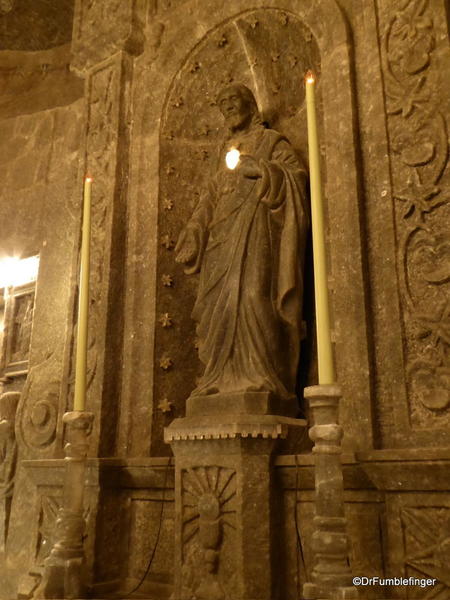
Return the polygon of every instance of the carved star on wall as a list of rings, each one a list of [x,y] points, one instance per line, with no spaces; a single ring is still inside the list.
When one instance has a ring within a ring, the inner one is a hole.
[[[173,326],[173,321],[169,314],[170,313],[164,313],[160,316],[159,321],[164,328],[168,328]]]
[[[163,206],[165,210],[169,211],[173,209],[174,204],[172,200],[168,198],[165,198],[163,201]]]
[[[208,124],[203,124],[198,130],[199,135],[204,136],[208,136],[211,131],[211,130]]]
[[[179,108],[184,105],[184,100],[180,95],[180,97],[176,99],[172,105],[175,108]]]
[[[172,411],[173,403],[169,401],[167,397],[166,397],[158,404],[158,408],[160,411],[164,413],[168,413]]]
[[[171,250],[175,246],[175,242],[172,240],[168,234],[165,235],[161,237],[161,243],[167,250]]]
[[[228,44],[228,39],[224,33],[220,39],[219,39],[217,43],[218,47],[222,48]]]
[[[173,287],[173,285],[174,281],[172,276],[168,274],[164,274],[161,276],[161,280],[164,287]]]
[[[163,356],[160,360],[159,363],[160,367],[164,370],[166,371],[170,369],[173,365],[173,362],[171,358],[167,356]]]

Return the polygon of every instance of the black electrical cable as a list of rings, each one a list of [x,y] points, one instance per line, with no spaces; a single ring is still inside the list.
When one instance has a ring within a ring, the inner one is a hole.
[[[296,474],[295,481],[295,493],[294,516],[294,520],[296,532],[297,544],[297,583],[300,587],[300,571],[298,558],[300,558],[301,564],[306,577],[306,568],[303,549],[299,530],[297,510],[298,502],[298,456],[296,453],[295,456]],[[301,596],[301,591],[298,586],[299,599]]]
[[[114,596],[114,598],[127,598],[139,590],[148,575],[158,546],[162,525],[164,508],[165,498],[169,468],[172,462],[172,457],[168,457],[167,465],[166,465],[163,488],[161,503],[161,507],[160,511],[158,528],[155,541],[151,555],[144,574],[141,578],[136,586],[131,590],[129,592]]]

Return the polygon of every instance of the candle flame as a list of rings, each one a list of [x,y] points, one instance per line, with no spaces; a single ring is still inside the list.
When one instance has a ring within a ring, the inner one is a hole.
[[[305,81],[310,84],[315,82],[315,76],[313,72],[314,71],[308,70],[305,75]]]
[[[238,149],[234,148],[233,148],[228,151],[226,155],[225,160],[227,166],[230,170],[234,170],[238,164],[240,159],[240,153]]]

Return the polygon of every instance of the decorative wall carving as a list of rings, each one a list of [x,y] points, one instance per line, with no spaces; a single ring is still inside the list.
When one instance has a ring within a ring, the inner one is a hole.
[[[47,359],[31,368],[19,402],[16,431],[18,437],[27,448],[34,451],[39,450],[47,454],[50,450],[51,444],[55,440],[60,390],[60,360],[52,353]]]
[[[423,589],[418,596],[413,590],[409,592],[408,598],[432,598],[438,600],[444,600],[450,596],[450,568],[448,557],[450,546],[450,509],[446,507],[406,507],[401,510],[401,520],[403,531],[405,554],[404,560],[408,576],[414,576],[420,578],[437,578],[437,583],[424,594]]]
[[[306,151],[306,128],[303,92],[303,78],[305,70],[311,66],[320,72],[319,50],[310,30],[296,17],[277,9],[259,9],[244,12],[214,29],[197,45],[173,80],[163,111],[160,134],[160,161],[158,271],[157,314],[169,314],[173,320],[173,327],[157,327],[155,347],[163,348],[177,367],[168,374],[159,367],[160,356],[156,355],[156,367],[154,375],[154,392],[156,405],[166,396],[172,399],[174,416],[181,416],[184,412],[186,398],[195,386],[195,381],[202,369],[196,356],[194,324],[190,315],[196,294],[197,278],[185,278],[181,266],[174,263],[173,244],[197,203],[200,191],[206,189],[210,171],[214,165],[222,120],[215,104],[216,93],[226,84],[234,81],[244,83],[256,92],[258,104],[270,126],[285,134],[300,154]],[[155,414],[152,442],[154,452],[163,453],[168,451],[161,442],[164,423],[163,415]],[[272,93],[280,81],[284,82],[278,94]],[[185,343],[179,344],[180,334]]]
[[[7,537],[16,470],[17,448],[14,427],[15,422],[17,405],[21,394],[17,392],[7,392],[0,396],[0,552],[5,551],[6,541]]]
[[[387,105],[389,142],[398,249],[398,270],[403,309],[409,400],[409,417],[413,428],[440,428],[449,424],[450,393],[450,245],[448,241],[450,184],[448,174],[448,126],[441,99],[445,96],[440,71],[440,60],[442,36],[438,36],[432,16],[433,12],[429,0],[410,0],[390,9],[384,37],[384,74]]]
[[[189,600],[193,597],[203,600],[224,600],[230,597],[226,590],[229,585],[219,561],[226,528],[235,529],[236,497],[236,472],[228,468],[217,466],[208,466],[184,469],[181,474],[182,495],[183,579],[185,586],[181,593],[180,600]]]
[[[93,73],[89,83],[89,110],[86,149],[87,159],[87,171],[95,182],[92,205],[90,295],[88,363],[88,390],[96,373],[98,355],[101,350],[97,346],[101,339],[102,303],[104,299],[105,271],[108,267],[107,226],[111,216],[110,199],[114,192],[115,179],[114,174],[115,166],[120,89],[120,66],[113,62]]]

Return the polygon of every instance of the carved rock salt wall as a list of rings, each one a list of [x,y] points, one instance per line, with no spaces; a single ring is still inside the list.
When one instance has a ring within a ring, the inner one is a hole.
[[[449,224],[448,113],[448,35],[444,0],[374,1],[357,6],[349,1],[336,2],[272,0],[249,5],[239,0],[216,4],[165,0],[143,3],[77,2],[73,41],[73,67],[85,78],[85,98],[69,106],[2,121],[0,169],[4,184],[0,215],[8,230],[2,241],[8,250],[20,245],[42,253],[28,379],[10,389],[23,392],[15,422],[19,460],[61,456],[61,415],[71,404],[78,239],[81,211],[81,180],[86,168],[94,178],[91,333],[89,355],[89,404],[97,414],[91,454],[137,457],[169,453],[162,441],[162,427],[183,413],[185,400],[194,384],[198,366],[191,312],[196,280],[187,280],[173,260],[173,243],[205,183],[220,125],[213,90],[231,80],[247,82],[256,91],[265,118],[288,136],[304,159],[306,137],[301,79],[304,68],[311,65],[319,71],[320,123],[328,214],[333,318],[338,374],[346,396],[342,417],[348,448],[448,446],[448,234]],[[448,458],[443,451],[427,457],[384,451],[385,465],[377,454],[358,457],[373,464],[369,480],[361,475],[346,478],[355,574],[424,574],[441,579],[436,598],[448,598],[448,507]],[[131,475],[139,457],[107,470],[93,469],[87,546],[89,569],[99,592],[120,582],[136,584],[144,573],[157,536],[161,503],[166,503],[162,533],[148,581],[164,582],[166,596],[172,578],[173,501],[158,464],[158,486],[143,480],[153,477],[154,459],[144,459],[138,474]],[[20,588],[24,594],[35,585],[50,542],[63,479],[48,461],[11,473],[14,459],[3,461],[8,499],[14,481],[13,505],[0,510],[10,569],[0,563],[0,578],[13,598],[25,564],[33,567]],[[221,570],[220,553],[233,538],[233,499],[228,517],[213,518],[218,498],[211,486],[219,467],[212,463],[183,472],[186,489],[198,479],[197,488],[185,493],[186,565],[192,572],[192,587],[198,589],[200,535],[191,524],[203,520]],[[309,523],[312,513],[311,484],[299,490],[292,465],[279,519],[282,541],[286,540],[283,594],[294,595],[310,568]],[[426,598],[430,591],[393,591],[388,597]],[[119,532],[130,552],[112,555]],[[202,496],[210,494],[206,513],[195,513],[189,505],[202,506]],[[295,517],[305,544],[298,548]],[[422,477],[414,479],[412,472],[420,466]],[[385,596],[369,589],[367,598]],[[14,456],[12,439],[7,455]],[[22,518],[33,514],[31,525]]]

